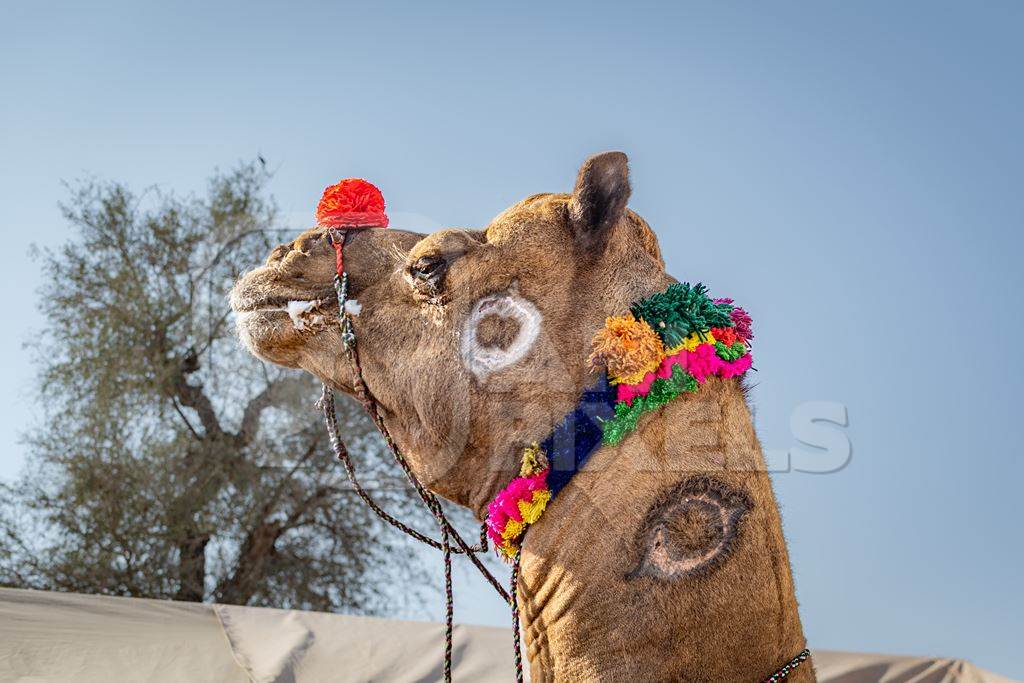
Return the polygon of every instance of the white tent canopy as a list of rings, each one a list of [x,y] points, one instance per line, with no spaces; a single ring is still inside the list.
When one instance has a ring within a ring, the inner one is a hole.
[[[0,681],[26,683],[73,681],[80,683],[152,681],[295,683],[387,681],[404,682],[441,680],[442,624],[401,621],[322,613],[7,589],[0,589]],[[1010,679],[987,672],[961,660],[842,653],[813,650],[813,659],[821,681],[833,683],[1014,683]],[[480,683],[513,681],[511,638],[508,629],[460,625],[455,628],[454,666],[456,680]]]

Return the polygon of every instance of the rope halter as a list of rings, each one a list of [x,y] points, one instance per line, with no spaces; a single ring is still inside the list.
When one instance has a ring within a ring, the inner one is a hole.
[[[386,228],[388,224],[382,195],[376,187],[362,179],[346,179],[326,189],[317,209],[317,219],[336,255],[334,284],[338,300],[339,323],[342,346],[351,364],[354,393],[369,415],[407,479],[438,524],[442,540],[438,541],[408,526],[386,512],[359,484],[349,452],[339,435],[333,393],[325,383],[319,405],[323,412],[333,451],[345,467],[346,473],[357,494],[380,519],[426,545],[443,550],[446,605],[444,667],[444,680],[449,683],[452,675],[453,615],[452,554],[466,554],[505,602],[511,603],[516,628],[515,643],[516,680],[521,682],[523,678],[519,643],[515,572],[511,589],[507,593],[475,554],[488,551],[486,525],[481,526],[479,544],[469,546],[447,518],[437,497],[425,488],[416,476],[388,430],[376,401],[364,381],[356,343],[356,337],[351,314],[347,305],[349,298],[349,276],[345,267],[344,250],[349,231],[373,228]]]

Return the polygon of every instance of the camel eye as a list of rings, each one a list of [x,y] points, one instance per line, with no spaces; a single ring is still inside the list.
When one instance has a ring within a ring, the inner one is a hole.
[[[445,275],[448,269],[448,262],[442,255],[420,257],[408,266],[407,273],[407,278],[414,290],[419,294],[429,298],[437,297],[442,291]]]
[[[411,271],[414,278],[428,280],[435,278],[446,265],[443,259],[439,257],[433,257],[431,258],[425,257],[420,259],[412,266]]]
[[[650,510],[637,536],[638,562],[626,578],[648,577],[672,581],[703,574],[722,564],[734,549],[744,518],[753,505],[745,492],[734,489],[722,482],[703,477],[686,480],[670,489]]]

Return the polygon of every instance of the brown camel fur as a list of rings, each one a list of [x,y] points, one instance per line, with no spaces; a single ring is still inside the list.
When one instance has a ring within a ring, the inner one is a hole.
[[[656,237],[643,219],[625,207],[630,192],[626,156],[615,152],[593,156],[581,168],[573,194],[535,194],[503,212],[484,230],[443,230],[427,236],[398,230],[366,230],[349,236],[345,252],[354,297],[362,308],[353,319],[365,381],[380,405],[388,427],[427,487],[483,517],[489,500],[516,475],[523,446],[544,439],[596,377],[586,363],[590,340],[607,316],[623,314],[633,302],[675,282],[665,272]],[[734,380],[713,380],[642,419],[638,429],[615,447],[600,447],[525,536],[519,592],[533,680],[754,682],[766,678],[805,646],[779,514],[741,384]],[[255,354],[273,363],[305,369],[337,389],[351,393],[353,384],[333,311],[334,254],[322,229],[313,229],[273,251],[266,265],[243,276],[231,296],[242,339]],[[285,310],[291,301],[311,301],[293,320]],[[813,669],[805,664],[789,680],[814,681]]]

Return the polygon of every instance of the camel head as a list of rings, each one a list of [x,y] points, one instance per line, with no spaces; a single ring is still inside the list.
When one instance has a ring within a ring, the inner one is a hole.
[[[592,157],[581,166],[572,194],[535,194],[508,208],[482,229],[446,229],[427,235],[395,229],[350,232],[344,251],[362,377],[380,406],[386,423],[420,478],[432,490],[470,508],[481,518],[490,498],[517,473],[522,447],[542,439],[577,403],[581,391],[596,378],[586,364],[591,338],[607,317],[628,310],[630,303],[669,284],[655,236],[642,218],[626,208],[630,190],[626,155],[614,151]],[[335,254],[323,228],[315,228],[274,249],[265,264],[241,277],[231,296],[241,338],[254,354],[271,362],[308,371],[336,389],[353,393],[353,372],[341,341],[334,290]]]

